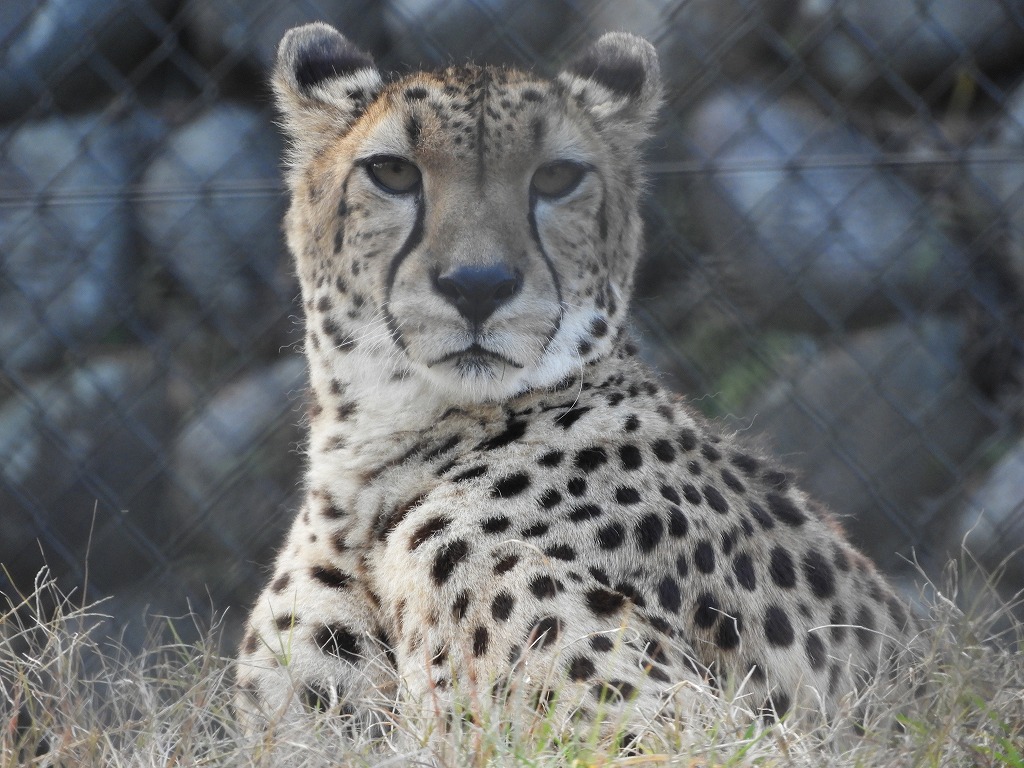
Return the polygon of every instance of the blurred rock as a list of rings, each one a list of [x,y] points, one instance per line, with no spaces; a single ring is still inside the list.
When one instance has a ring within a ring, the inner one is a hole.
[[[700,104],[686,128],[694,146],[708,160],[709,172],[696,179],[691,197],[715,254],[722,289],[755,320],[798,330],[821,331],[877,323],[905,315],[909,307],[932,309],[940,306],[969,278],[964,255],[941,233],[924,200],[898,178],[881,167],[878,148],[847,125],[837,124],[808,104],[793,100],[773,100],[758,91],[735,89]]]
[[[956,322],[931,319],[916,325],[892,326],[851,335],[830,351],[792,366],[790,374],[744,409],[754,428],[766,436],[773,453],[796,471],[804,489],[825,503],[841,518],[852,537],[884,568],[895,570],[905,565],[895,554],[907,556],[913,543],[942,541],[941,531],[915,530],[912,521],[925,519],[920,506],[926,497],[951,488],[961,480],[959,466],[966,462],[983,439],[995,431],[990,406],[974,393],[962,374],[959,356],[964,331]]]
[[[132,239],[133,223],[124,192],[131,175],[131,136],[122,126],[106,124],[97,116],[26,123],[15,130],[0,133],[0,358],[8,369],[20,370],[50,366],[68,351],[99,340],[117,325],[128,304],[135,245]]]
[[[53,107],[76,108],[108,100],[117,95],[123,81],[111,73],[111,68],[127,72],[159,44],[166,25],[163,17],[176,4],[176,0],[4,0],[0,5],[0,115],[9,120],[35,106],[51,111]]]
[[[1008,599],[1024,588],[1024,443],[1018,443],[999,461],[964,499],[957,499],[964,504],[956,513],[956,522],[950,529],[947,539],[947,548],[952,557],[958,556],[964,541],[972,557],[989,573],[1003,569],[1002,578],[999,585]]]
[[[221,391],[183,427],[172,447],[171,474],[175,481],[163,512],[176,534],[165,551],[175,562],[175,570],[190,574],[189,587],[200,592],[208,588],[220,607],[243,605],[252,598],[262,579],[261,565],[269,563],[285,527],[301,501],[298,483],[303,460],[299,447],[301,442],[302,396],[307,383],[305,360],[294,353],[274,364],[252,373]]]
[[[1008,232],[1008,255],[1017,278],[1024,284],[1024,163],[1007,159],[1018,157],[1024,150],[1024,86],[1018,86],[1007,98],[1004,111],[995,125],[992,135],[978,142],[969,151],[971,180],[975,194],[971,196],[971,202],[979,208],[978,217],[984,225],[990,225],[993,218],[1004,223]]]
[[[791,4],[785,0],[690,0],[686,2],[666,3],[659,0],[638,0],[634,2],[604,3],[589,16],[588,25],[593,38],[606,31],[628,31],[646,38],[658,48],[663,74],[673,92],[669,100],[682,88],[692,88],[695,81],[702,80],[704,85],[725,75],[735,76],[747,72],[770,52],[769,40],[774,36],[779,40],[791,13]]]
[[[90,584],[105,594],[146,575],[159,558],[159,545],[168,535],[159,511],[164,492],[161,471],[174,417],[167,400],[164,375],[144,352],[100,357],[79,368],[42,380],[9,398],[0,411],[0,560],[11,572],[17,586],[29,584],[45,558],[58,580],[73,576],[88,564]],[[64,587],[82,585],[75,579]]]
[[[412,67],[470,60],[480,63],[533,65],[538,57],[543,57],[568,26],[581,24],[585,18],[570,4],[537,0],[480,0],[476,2],[452,2],[448,0],[392,0],[386,10],[386,20],[392,45],[391,61]]]
[[[951,83],[956,74],[972,64],[984,70],[1001,68],[1019,62],[1024,56],[1024,28],[1021,24],[1024,2],[1019,0],[861,0],[801,0],[789,36],[808,60],[813,73],[849,97],[873,93],[895,74],[914,85],[929,86],[934,93],[945,93],[944,89],[933,86]]]
[[[171,133],[144,173],[138,213],[145,249],[150,259],[165,266],[200,309],[202,318],[239,349],[265,333],[269,307],[287,307],[294,293],[281,228],[284,205],[283,191],[278,188],[280,143],[268,116],[255,110],[227,104],[214,107]]]
[[[186,43],[206,66],[217,69],[242,63],[268,76],[276,58],[277,46],[286,31],[295,26],[314,21],[325,21],[336,27],[363,49],[378,55],[387,50],[383,17],[384,4],[378,0],[291,0],[287,3],[243,0],[205,0],[186,5]]]

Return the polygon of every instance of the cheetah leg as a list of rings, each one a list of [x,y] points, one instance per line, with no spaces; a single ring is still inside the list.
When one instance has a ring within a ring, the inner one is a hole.
[[[280,562],[274,579],[261,595],[252,612],[237,662],[236,675],[239,688],[235,703],[244,725],[250,729],[299,718],[312,711],[323,710],[352,716],[353,728],[378,732],[384,728],[392,711],[396,686],[394,656],[388,634],[379,622],[379,611],[372,594],[354,574],[356,569],[355,555],[344,557],[334,553],[323,565],[286,570]],[[318,559],[289,557],[289,562],[315,563]]]

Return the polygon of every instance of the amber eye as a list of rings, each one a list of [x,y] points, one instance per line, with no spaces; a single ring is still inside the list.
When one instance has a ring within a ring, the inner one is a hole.
[[[542,197],[557,198],[567,195],[577,187],[587,171],[587,167],[575,162],[562,160],[548,163],[537,169],[531,182],[533,190]]]
[[[416,191],[419,187],[421,180],[421,174],[418,168],[412,163],[401,158],[390,156],[380,156],[370,159],[365,165],[367,172],[372,180],[385,191],[395,194],[406,194]]]

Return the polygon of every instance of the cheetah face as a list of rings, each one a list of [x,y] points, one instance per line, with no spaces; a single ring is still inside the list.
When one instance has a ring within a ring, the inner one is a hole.
[[[282,43],[274,82],[293,146],[289,182],[293,199],[286,226],[303,288],[311,342],[339,366],[359,363],[422,379],[454,401],[501,400],[530,388],[552,386],[607,352],[623,318],[642,237],[636,202],[641,183],[639,145],[656,110],[660,89],[653,47],[631,35],[606,35],[553,82],[516,71],[469,66],[412,75],[387,83],[367,56],[327,25],[314,24],[291,31]]]

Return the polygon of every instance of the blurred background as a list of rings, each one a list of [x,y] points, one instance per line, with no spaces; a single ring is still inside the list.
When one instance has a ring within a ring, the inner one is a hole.
[[[394,70],[474,59],[513,63],[549,76],[603,30],[627,29],[648,37],[661,52],[667,98],[656,136],[649,144],[648,255],[639,284],[635,326],[645,354],[695,406],[778,455],[841,519],[853,538],[909,591],[920,567],[935,579],[965,542],[980,569],[1001,572],[1004,596],[1024,587],[1024,451],[1021,386],[1024,279],[1024,0],[544,0],[2,0],[0,12],[0,593],[26,592],[44,563],[77,602],[107,598],[108,630],[137,645],[148,616],[227,613],[229,636],[265,579],[277,541],[298,503],[304,383],[298,292],[279,227],[285,203],[267,73],[282,32],[304,20],[328,20]]]

